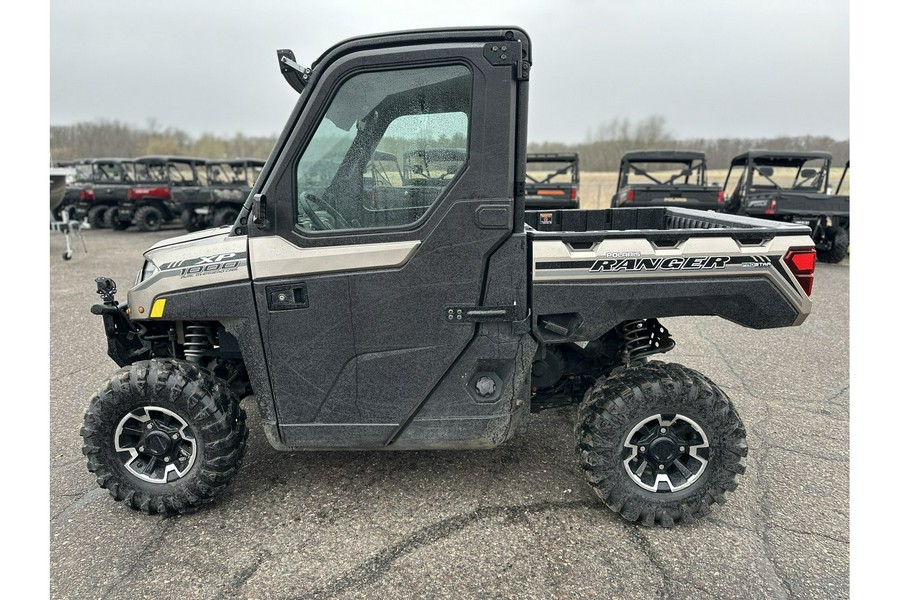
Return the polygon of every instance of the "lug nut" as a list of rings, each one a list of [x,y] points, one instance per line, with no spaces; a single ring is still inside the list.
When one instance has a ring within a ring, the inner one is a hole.
[[[147,429],[151,429],[153,428],[153,424],[152,422],[148,422],[147,427]]]
[[[663,470],[664,469],[664,465],[660,464],[659,466],[659,470]]]
[[[644,446],[642,446],[639,448],[640,452],[644,452],[646,451],[646,447]]]
[[[679,450],[682,452],[686,451],[684,446],[680,446]]]
[[[664,434],[667,431],[665,427],[661,427],[660,429],[660,433]]]
[[[139,452],[144,452],[144,448],[145,447],[141,446],[138,448]]]
[[[173,440],[177,440],[179,437],[180,436],[176,433],[174,433],[173,432],[172,437]],[[682,449],[683,451],[683,448]]]
[[[168,463],[171,460],[170,457],[166,456],[165,458],[164,456],[164,462]]]

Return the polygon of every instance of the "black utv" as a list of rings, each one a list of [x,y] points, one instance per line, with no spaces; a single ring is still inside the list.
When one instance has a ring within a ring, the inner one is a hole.
[[[833,155],[827,152],[804,152],[753,150],[733,158],[725,183],[728,197],[724,211],[734,214],[745,215],[778,221],[807,224],[811,229],[819,260],[831,263],[838,263],[846,256],[849,245],[849,196],[829,193],[829,175]]]
[[[259,159],[241,158],[228,160],[209,160],[204,164],[206,184],[198,189],[195,194],[189,194],[180,189],[176,193],[180,203],[182,225],[191,232],[207,228],[233,224],[265,162]]]
[[[81,159],[72,161],[59,161],[58,167],[67,167],[74,170],[74,175],[66,177],[66,183],[62,201],[54,211],[54,216],[60,220],[63,212],[68,212],[71,219],[76,211],[76,207],[79,202],[85,199],[88,194],[87,190],[91,190],[93,186],[93,175],[91,161],[87,159]]]
[[[549,209],[577,209],[579,205],[579,155],[574,153],[569,154],[553,153],[532,153],[527,155],[527,164],[525,188],[525,207],[530,210]]]
[[[704,153],[692,151],[654,151],[629,152],[623,155],[621,160],[616,193],[612,201],[612,206],[680,206],[686,208],[706,210],[719,210],[724,198],[722,188],[716,184],[707,184],[707,162]]]
[[[133,159],[107,158],[90,160],[92,172],[92,183],[91,187],[85,186],[81,191],[79,200],[76,206],[76,217],[80,220],[86,217],[91,227],[97,229],[106,227],[106,214],[109,209],[116,207],[125,200],[128,190],[134,185],[135,177],[134,163]]]
[[[394,33],[354,38],[335,46],[305,70],[288,51],[279,51],[279,69],[298,94],[296,107],[233,225],[160,241],[148,251],[125,301],[110,278],[96,279],[101,302],[90,309],[102,318],[110,357],[119,367],[92,397],[81,431],[88,468],[115,499],[143,512],[169,514],[195,511],[218,496],[241,466],[248,432],[241,400],[258,404],[260,426],[272,446],[281,450],[455,450],[495,448],[525,430],[532,413],[575,405],[572,444],[577,468],[600,499],[630,522],[667,526],[700,518],[736,488],[748,450],[745,428],[727,394],[699,371],[654,359],[674,347],[674,336],[657,318],[706,314],[758,329],[799,325],[810,313],[815,257],[807,226],[667,206],[623,209],[526,211],[524,200],[532,42],[517,28],[467,28]],[[386,170],[406,162],[402,181]],[[290,460],[316,460],[298,452]],[[432,150],[450,142],[456,150]]]

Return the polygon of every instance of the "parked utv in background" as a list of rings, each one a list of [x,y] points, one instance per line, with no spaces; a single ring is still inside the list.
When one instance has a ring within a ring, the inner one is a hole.
[[[135,180],[134,159],[104,158],[90,160],[92,171],[93,186],[82,189],[76,208],[76,217],[80,220],[87,218],[91,228],[99,229],[105,227],[105,214],[111,208],[116,207],[125,200],[128,191],[133,185]]]
[[[91,189],[93,185],[93,174],[90,160],[81,159],[73,161],[60,161],[57,167],[74,169],[74,175],[66,177],[65,191],[59,204],[54,210],[54,215],[58,220],[62,220],[62,213],[68,210],[70,219],[74,218],[77,211],[77,204],[86,197],[85,190]]]
[[[525,205],[527,210],[548,209],[577,209],[579,205],[579,154],[543,153],[533,153],[527,155],[525,191]]]
[[[758,329],[799,325],[810,313],[815,257],[807,226],[672,207],[526,211],[524,191],[532,43],[522,29],[462,28],[361,36],[336,45],[305,70],[287,50],[278,51],[281,73],[299,94],[297,104],[234,225],[163,241],[149,249],[125,304],[117,302],[115,282],[102,276],[95,281],[102,302],[90,310],[102,317],[110,356],[120,368],[91,399],[81,432],[89,469],[116,500],[148,513],[188,513],[214,500],[241,467],[248,431],[240,399],[254,397],[268,442],[280,450],[492,449],[523,431],[532,412],[577,404],[573,443],[578,466],[598,498],[629,521],[666,526],[704,516],[736,486],[747,454],[746,430],[725,391],[694,369],[647,359],[675,347],[673,336],[656,318],[690,315],[718,316]],[[403,156],[403,182],[377,170]],[[448,139],[463,149],[455,153],[427,150]]]
[[[196,194],[177,192],[181,213],[181,222],[186,229],[191,232],[207,228],[233,224],[264,164],[264,160],[245,158],[226,160],[207,160],[205,164],[206,185],[198,190]]]
[[[124,199],[115,207],[108,209],[105,218],[105,226],[123,231],[133,224],[141,231],[158,231],[163,223],[173,220],[177,208],[172,198],[169,173],[170,163],[168,157],[147,156],[135,159],[135,181],[133,186],[128,190]]]
[[[820,261],[832,263],[840,262],[846,255],[849,244],[849,196],[829,194],[829,178],[832,156],[829,152],[802,152],[754,150],[735,157],[732,161],[724,187],[729,190],[729,182],[733,183],[725,208],[726,212],[785,222],[802,223],[810,227]]]
[[[848,160],[845,165],[837,186],[834,192],[837,195],[841,195],[842,190],[849,191],[849,181],[847,177],[849,173],[850,161]],[[849,216],[847,217],[836,217],[833,221],[834,224],[846,230],[849,238],[850,227],[849,220]],[[849,193],[844,195],[846,195],[849,203]]]
[[[689,151],[651,151],[630,152],[623,155],[621,160],[616,193],[612,201],[612,207],[625,206],[629,207],[646,206],[675,206],[704,210],[720,210],[724,197],[722,186],[707,183],[707,164],[705,155],[701,152]]]

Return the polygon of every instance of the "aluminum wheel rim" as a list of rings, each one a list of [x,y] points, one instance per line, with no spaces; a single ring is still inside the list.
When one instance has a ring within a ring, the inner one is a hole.
[[[197,453],[197,443],[192,431],[187,422],[175,412],[158,406],[144,406],[127,413],[118,423],[114,436],[115,449],[123,465],[131,474],[140,479],[151,483],[162,484],[170,483],[181,478],[189,472],[195,461]],[[171,441],[169,451],[162,453],[154,453],[147,448],[148,435],[153,435],[158,437],[163,432]]]
[[[681,414],[656,414],[643,420],[633,427],[626,437],[623,446],[623,464],[626,472],[632,481],[644,489],[656,493],[672,493],[685,489],[697,481],[705,471],[709,461],[709,441],[703,429],[693,420]]]

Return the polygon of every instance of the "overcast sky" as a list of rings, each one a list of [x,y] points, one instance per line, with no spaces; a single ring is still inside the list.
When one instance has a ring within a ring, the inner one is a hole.
[[[50,0],[50,124],[59,125],[94,119],[118,120],[143,127],[151,117],[162,127],[173,126],[197,135],[201,133],[263,135],[279,133],[297,97],[277,71],[275,49],[292,47],[300,63],[307,66],[332,44],[354,35],[415,28],[472,25],[520,25],[529,33],[535,49],[530,94],[529,140],[583,142],[591,131],[615,117],[639,120],[661,114],[677,137],[761,137],[810,134],[849,138],[849,63],[848,2],[844,0],[759,0],[738,2],[719,0],[616,0],[488,1],[324,0],[320,2],[203,0],[190,1]]]

